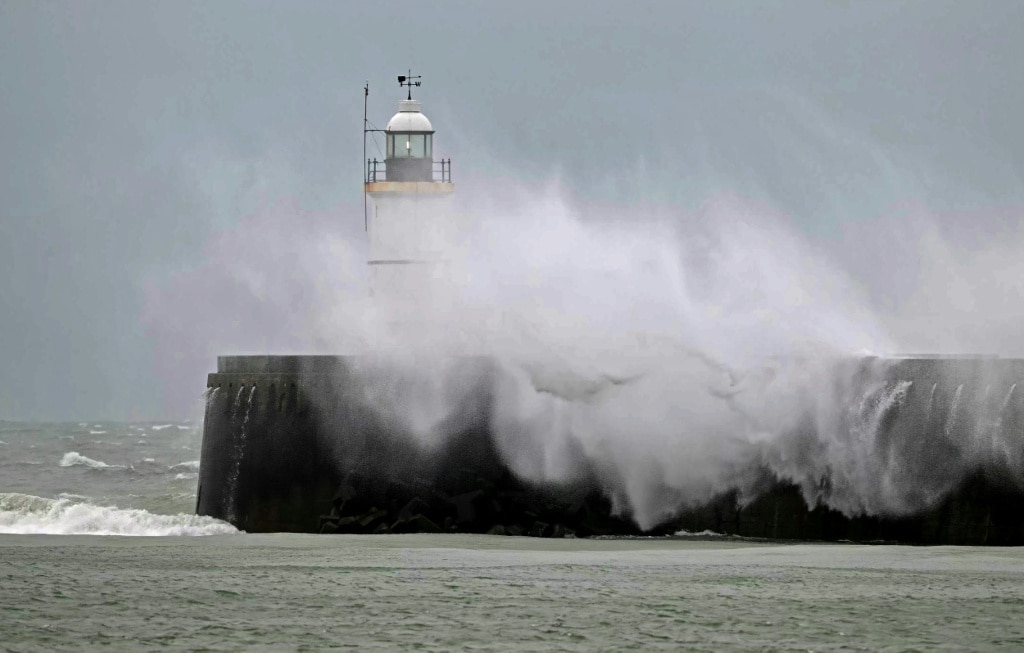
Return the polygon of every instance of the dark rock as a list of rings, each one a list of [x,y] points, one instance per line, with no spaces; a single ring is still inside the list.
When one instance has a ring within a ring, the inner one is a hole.
[[[507,534],[511,536],[519,536],[523,535],[523,530],[521,526],[517,524],[510,525],[506,529]]]
[[[429,533],[439,533],[443,532],[439,526],[427,517],[423,515],[416,515],[409,520],[409,523],[413,530],[409,532]]]
[[[404,520],[397,520],[390,525],[390,532],[398,534],[405,533],[412,533],[416,532],[414,526],[411,521],[411,519],[406,519]]]
[[[461,524],[470,523],[476,521],[477,515],[477,511],[476,502],[484,493],[480,490],[473,491],[449,498],[448,501],[454,505],[456,509],[456,523]]]
[[[533,524],[529,532],[530,536],[537,537],[548,537],[550,532],[548,524],[540,521],[533,522]]]
[[[494,525],[488,530],[486,534],[491,535],[506,535],[507,532],[504,526],[500,525]]]
[[[358,519],[354,516],[346,516],[348,517],[343,517],[337,520],[334,533],[354,533],[359,531]]]
[[[427,502],[418,497],[413,497],[398,511],[397,520],[404,521],[408,520],[415,515],[430,511],[429,510],[429,506]]]
[[[373,524],[386,517],[388,513],[384,510],[375,508],[372,508],[370,512],[366,513],[359,521],[360,526],[364,528],[368,528]]]

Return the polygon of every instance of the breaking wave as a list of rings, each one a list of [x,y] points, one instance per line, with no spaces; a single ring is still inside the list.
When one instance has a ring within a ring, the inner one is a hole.
[[[110,465],[102,461],[96,460],[82,455],[77,452],[72,451],[64,454],[59,464],[61,467],[84,466],[95,469],[110,468],[119,468],[122,466],[114,465]]]
[[[166,465],[157,461],[151,457],[147,457],[128,465],[109,464],[103,461],[90,458],[72,450],[64,454],[59,463],[60,467],[68,468],[78,466],[93,469],[118,470],[136,476],[148,476],[168,474],[174,474],[175,480],[181,480],[185,478],[197,478],[200,464],[199,460],[182,461],[172,465]]]
[[[0,493],[0,533],[29,534],[108,535],[131,536],[198,536],[239,533],[230,524],[208,517],[187,514],[161,515],[138,509],[127,509],[76,502],[68,495],[56,500],[18,493]]]

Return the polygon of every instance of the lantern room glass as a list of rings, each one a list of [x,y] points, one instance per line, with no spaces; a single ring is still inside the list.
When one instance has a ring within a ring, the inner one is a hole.
[[[432,156],[432,133],[388,133],[387,138],[387,158],[428,158]]]

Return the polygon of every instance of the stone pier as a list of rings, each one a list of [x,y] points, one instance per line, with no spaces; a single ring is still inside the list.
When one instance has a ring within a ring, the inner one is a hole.
[[[487,358],[465,358],[448,370],[449,380],[464,390],[431,447],[405,437],[380,400],[402,380],[367,359],[341,356],[222,356],[209,378],[196,512],[223,519],[248,532],[470,532],[548,536],[639,535],[641,531],[631,520],[614,515],[598,483],[586,475],[573,487],[539,487],[522,484],[504,465],[487,427],[490,383],[496,368]],[[714,532],[767,539],[885,541],[962,544],[1024,544],[1024,359],[930,357],[893,360],[866,359],[851,361],[842,382],[860,409],[854,413],[869,416],[877,454],[921,483],[922,495],[941,489],[954,472],[963,479],[938,504],[895,516],[847,515],[807,502],[808,488],[767,474],[755,500],[742,502],[739,492],[728,492],[649,531],[654,534]],[[978,467],[965,474],[952,466],[974,459]]]

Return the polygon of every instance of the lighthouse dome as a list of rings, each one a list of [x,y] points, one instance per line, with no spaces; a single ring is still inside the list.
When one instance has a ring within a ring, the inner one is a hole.
[[[420,102],[416,100],[402,100],[400,103],[399,112],[393,116],[387,125],[386,131],[390,132],[413,133],[431,133],[434,131],[430,122],[420,111]]]

